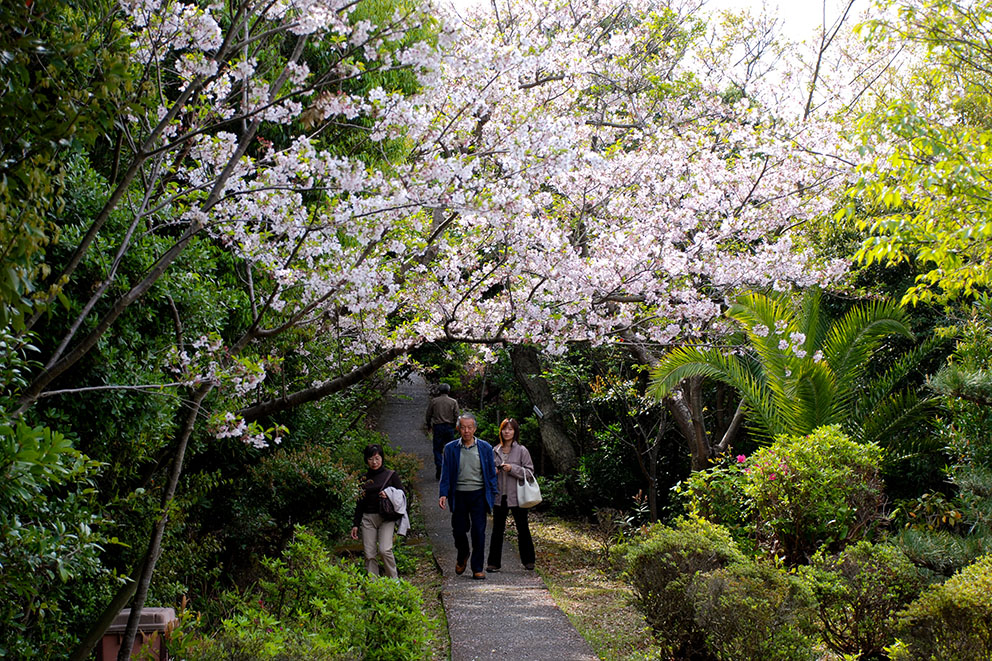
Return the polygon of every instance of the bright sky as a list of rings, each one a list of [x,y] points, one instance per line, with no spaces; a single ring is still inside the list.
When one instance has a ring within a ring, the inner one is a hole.
[[[705,7],[711,10],[748,8],[757,13],[763,5],[768,8],[769,13],[780,17],[786,29],[795,40],[800,41],[811,34],[813,30],[826,22],[828,28],[840,17],[847,2],[842,0],[708,0]],[[869,7],[869,0],[855,0],[847,20],[849,27],[857,22],[857,16]]]
[[[828,26],[839,17],[847,0],[708,0],[704,8],[709,10],[750,8],[755,13],[761,10],[762,5],[766,5],[770,12],[780,16],[784,25],[784,29],[790,32],[789,36],[796,41],[801,41],[810,35],[814,29],[824,23],[824,15]],[[870,0],[854,0],[854,5],[848,18],[848,25],[854,25],[857,14],[868,8]],[[467,7],[482,3],[489,4],[489,0],[440,0],[454,4],[457,7]]]

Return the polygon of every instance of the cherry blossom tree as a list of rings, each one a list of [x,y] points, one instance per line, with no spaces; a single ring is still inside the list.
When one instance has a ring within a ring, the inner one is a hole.
[[[544,162],[566,166],[565,175],[512,165],[521,177],[534,176],[521,210],[534,229],[522,235],[519,214],[504,221],[513,229],[493,238],[508,246],[506,262],[525,257],[524,274],[500,286],[481,319],[494,323],[512,318],[512,341],[583,340],[598,342],[623,337],[643,362],[654,362],[656,351],[680,336],[709,330],[727,292],[753,287],[802,285],[837,274],[808,266],[812,256],[792,249],[793,230],[823,210],[831,186],[842,178],[846,164],[818,156],[833,145],[832,125],[790,122],[747,93],[763,94],[771,88],[766,81],[730,77],[730,50],[697,52],[695,60],[685,57],[694,42],[693,7],[636,10],[627,4],[608,20],[591,21],[572,43],[549,40],[545,58],[517,75],[520,81],[496,98],[498,79],[488,79],[470,99],[493,99],[466,121],[461,152],[486,153],[472,141],[513,131],[513,148],[523,139],[528,153],[542,149],[536,127],[528,125],[523,137],[513,124],[496,125],[509,106],[512,117],[529,117],[517,107],[522,101],[539,113],[537,125],[551,126],[544,139],[555,145],[563,129],[549,118],[558,116],[572,132],[567,141],[586,146],[586,158]],[[667,401],[692,447],[705,445],[705,431],[698,416],[700,383],[696,379],[683,396]],[[535,48],[519,4],[492,18],[504,42],[519,28],[531,49]],[[548,35],[572,30],[573,15],[536,18]],[[553,402],[542,398],[542,437],[555,439]],[[513,86],[545,96],[537,105]],[[490,306],[501,299],[509,312],[493,314]],[[736,91],[736,103],[728,102],[726,91]],[[559,63],[580,62],[571,72]],[[514,232],[527,243],[513,245]],[[737,415],[727,431],[740,427]],[[543,247],[544,254],[534,255],[534,245]],[[567,449],[559,457],[569,466]],[[548,237],[557,237],[557,243],[547,247]],[[518,371],[536,373],[521,363]],[[706,58],[703,72],[696,60]],[[455,291],[444,298],[460,300]]]
[[[389,198],[399,179],[372,176],[359,158],[343,158],[319,147],[322,132],[344,127],[374,113],[370,99],[383,92],[374,89],[366,97],[345,93],[367,78],[402,70],[421,74],[434,48],[424,42],[426,15],[399,6],[391,16],[364,17],[365,5],[345,2],[302,2],[201,4],[165,1],[123,2],[115,10],[132,37],[135,93],[121,109],[112,191],[53,281],[71,283],[82,260],[111,240],[115,242],[104,276],[44,358],[43,365],[22,392],[18,414],[24,414],[109,333],[123,313],[143,298],[195,240],[214,240],[246,264],[252,319],[246,330],[223,345],[206,336],[187,351],[180,331],[183,311],[177,309],[177,348],[172,357],[186,391],[175,425],[174,453],[162,496],[162,507],[137,581],[126,586],[106,611],[110,618],[135,594],[122,656],[127,658],[154,568],[188,440],[197,426],[203,401],[219,386],[233,397],[243,396],[264,378],[265,356],[253,346],[307,321],[321,303],[351,283],[336,272],[362,272],[361,258],[351,266],[344,260],[353,253],[329,245],[342,239],[352,246],[374,230],[360,220],[397,204]],[[118,283],[120,263],[143,248],[140,236],[173,237],[171,245],[146,260],[149,265],[139,279]],[[106,616],[76,653],[84,657],[107,625]],[[111,233],[107,221],[123,216],[128,219],[124,233]],[[308,292],[288,304],[284,292],[305,284]],[[335,226],[353,217],[352,234],[335,235]],[[388,347],[364,366],[381,364],[397,350]],[[360,368],[335,383],[343,388],[366,372]],[[40,312],[26,324],[30,329],[45,321]],[[368,181],[367,196],[352,195]],[[308,284],[299,280],[308,270],[314,274]],[[317,72],[308,66],[320,62]]]

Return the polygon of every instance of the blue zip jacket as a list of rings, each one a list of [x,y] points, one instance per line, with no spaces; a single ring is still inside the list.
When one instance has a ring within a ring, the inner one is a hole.
[[[462,438],[457,438],[444,446],[442,457],[442,467],[439,485],[439,497],[446,497],[449,511],[453,511],[460,461]],[[480,454],[480,461],[482,469],[485,495],[489,511],[493,508],[498,492],[498,486],[493,447],[486,441],[476,438],[475,445]]]

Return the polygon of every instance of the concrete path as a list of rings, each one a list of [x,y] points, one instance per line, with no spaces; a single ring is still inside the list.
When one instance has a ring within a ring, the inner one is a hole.
[[[459,576],[454,573],[455,555],[449,512],[438,507],[438,493],[430,441],[423,432],[423,420],[429,401],[427,386],[419,374],[401,382],[388,397],[379,420],[379,431],[389,435],[392,447],[422,457],[423,466],[415,486],[433,552],[443,572],[442,598],[448,621],[452,661],[472,661],[490,659],[521,661],[592,661],[598,658],[555,604],[540,576],[521,567],[515,546],[508,539],[504,547],[502,572],[488,574],[485,581],[472,580],[470,570]]]

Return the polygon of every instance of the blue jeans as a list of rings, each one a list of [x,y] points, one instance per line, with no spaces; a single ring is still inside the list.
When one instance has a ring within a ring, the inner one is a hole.
[[[436,469],[440,469],[442,464],[442,455],[444,446],[455,438],[455,430],[454,425],[446,423],[433,424],[433,452]]]
[[[487,520],[486,517],[488,508],[484,488],[473,491],[457,491],[454,500],[452,515],[452,528],[458,560],[462,561],[471,555],[471,568],[473,572],[483,572]],[[471,533],[471,551],[469,547],[469,533]]]

